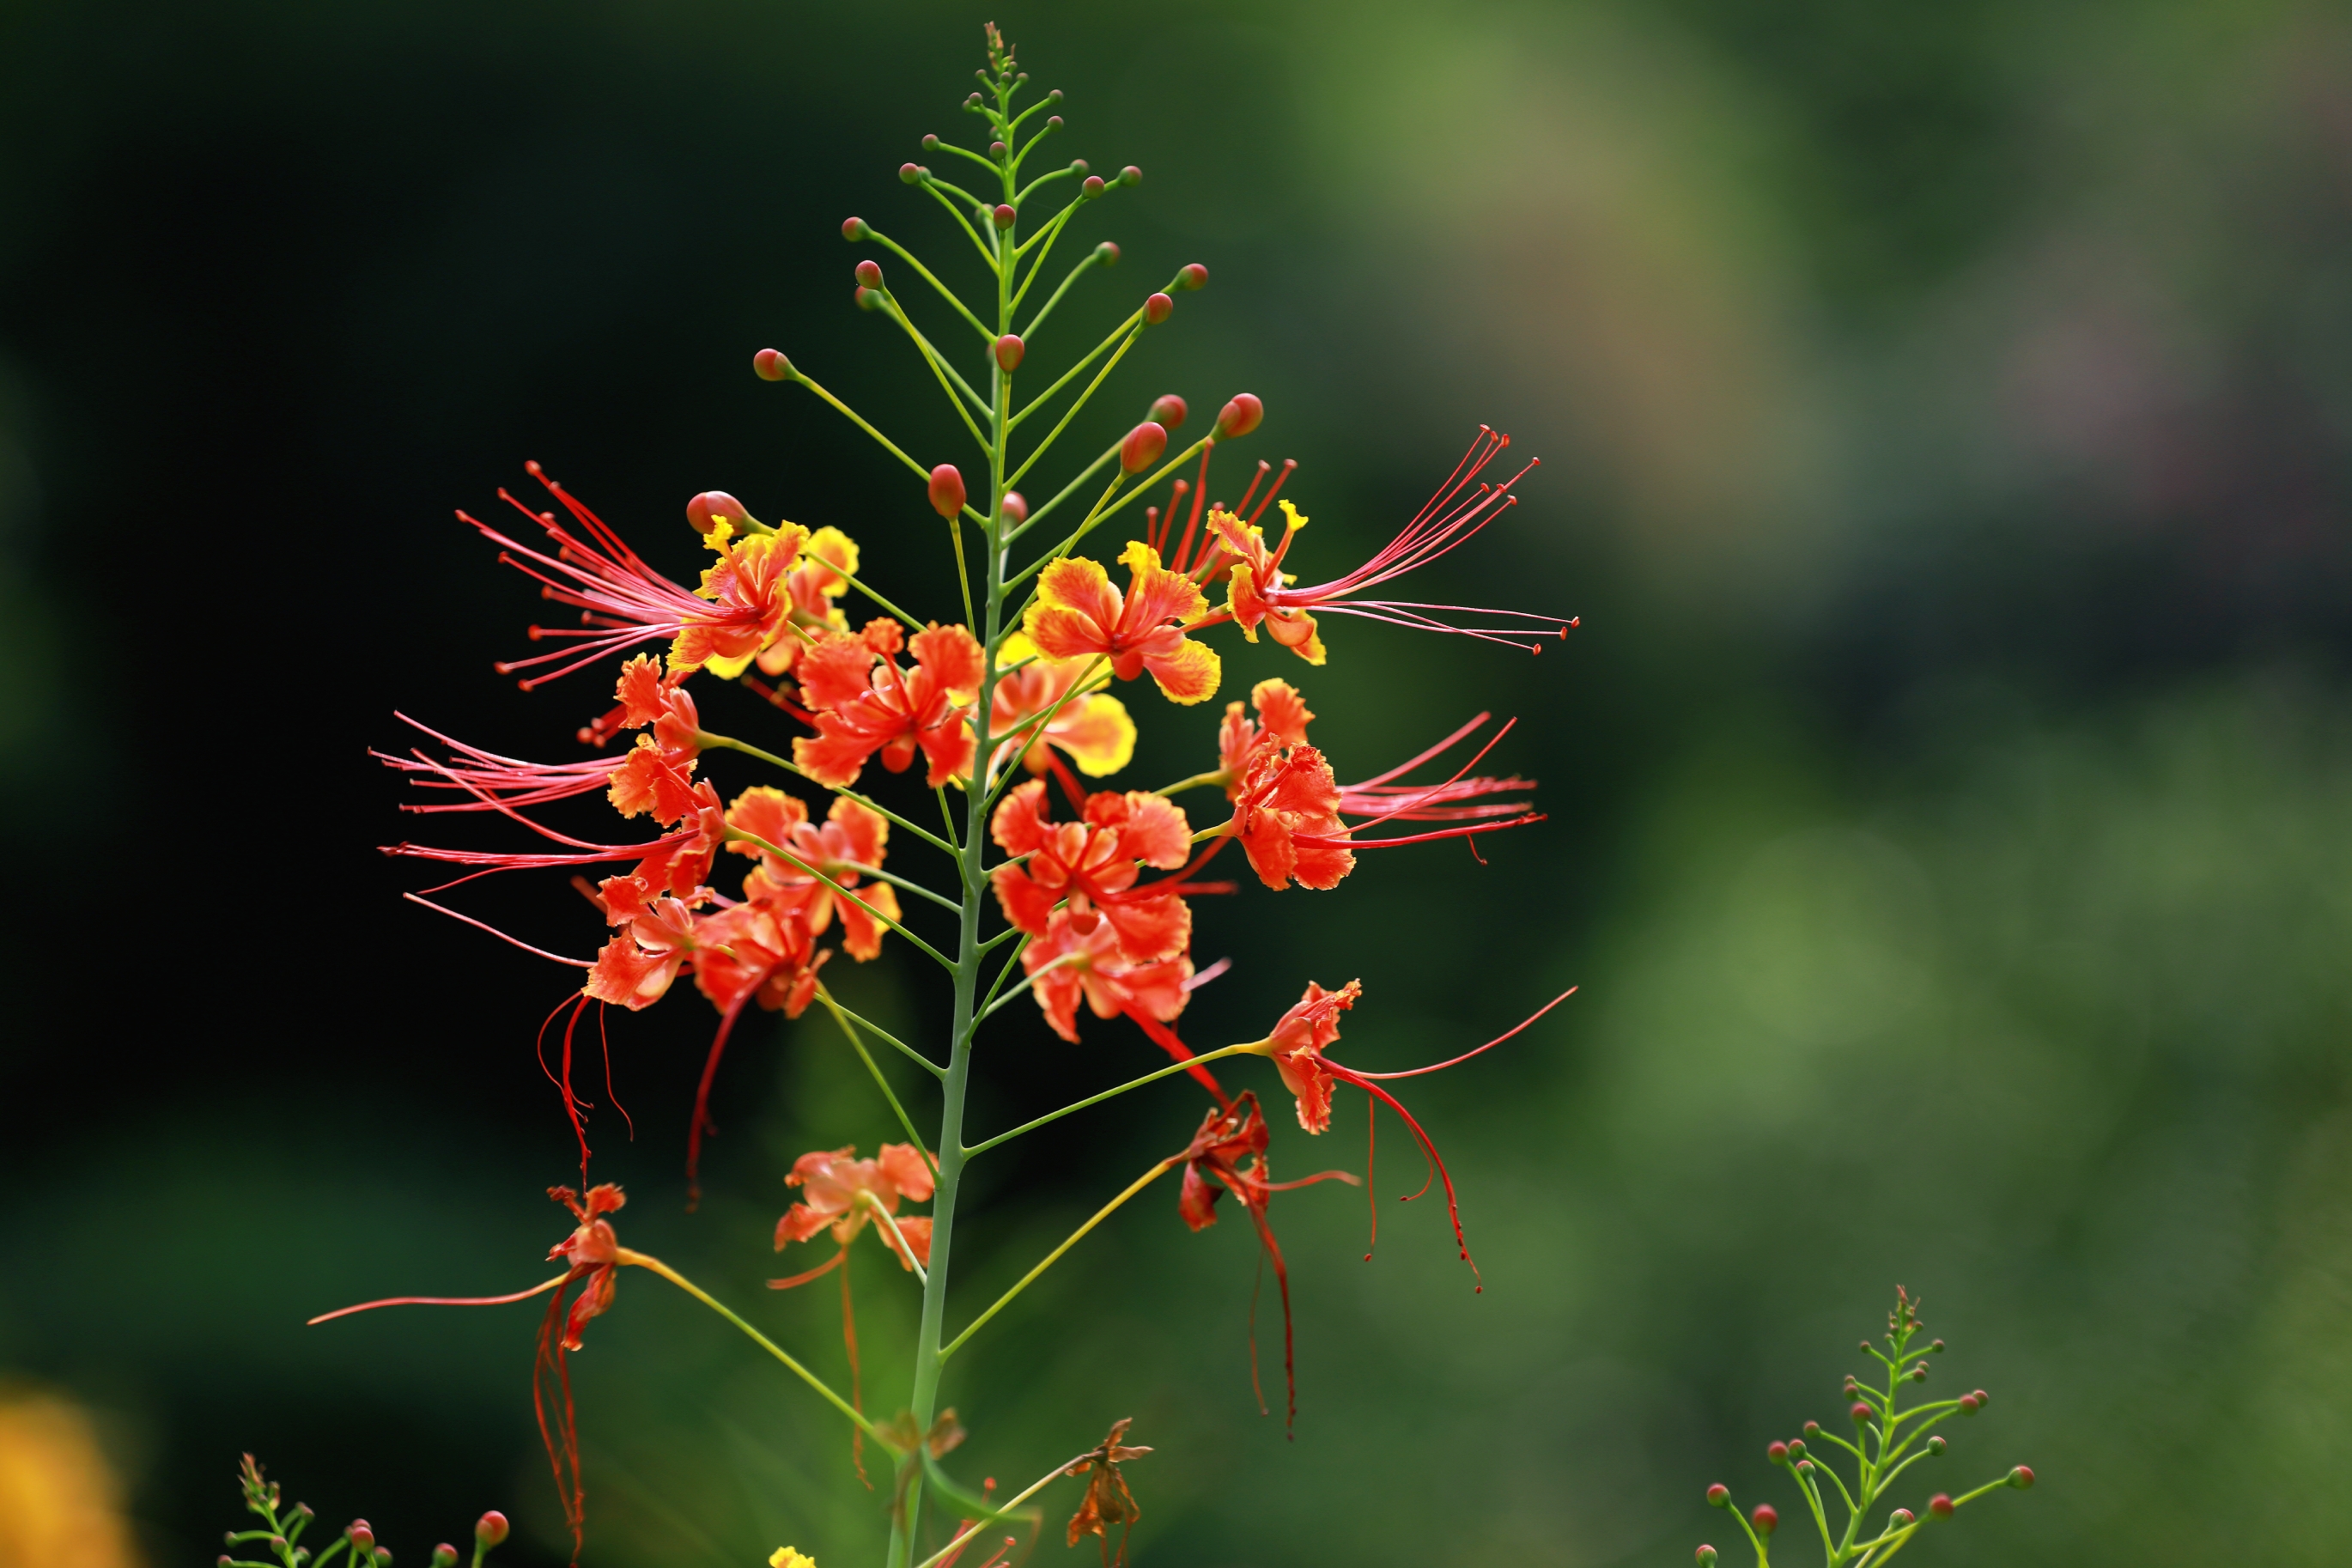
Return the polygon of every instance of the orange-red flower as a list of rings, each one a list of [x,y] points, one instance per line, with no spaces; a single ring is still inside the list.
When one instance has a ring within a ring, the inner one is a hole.
[[[1124,593],[1110,583],[1104,567],[1090,559],[1066,557],[1051,562],[1040,575],[1036,594],[1024,613],[1023,630],[1037,649],[1056,659],[1104,658],[1118,679],[1132,679],[1148,671],[1168,699],[1189,705],[1213,696],[1222,675],[1217,653],[1186,636],[1188,625],[1206,614],[1208,605],[1198,585],[1184,574],[1163,568],[1158,552],[1139,540],[1130,542],[1118,559],[1130,572],[1129,584]]]
[[[1181,1215],[1195,1233],[1214,1223],[1219,1197],[1229,1192],[1242,1204],[1258,1235],[1264,1257],[1273,1265],[1283,1312],[1287,1426],[1296,1423],[1295,1355],[1290,1297],[1285,1259],[1269,1225],[1267,1208],[1272,1194],[1333,1179],[1357,1184],[1352,1173],[1333,1170],[1287,1183],[1272,1183],[1267,1159],[1268,1130],[1254,1091],[1244,1091],[1229,1105],[1209,1112],[1183,1156],[1186,1164],[1179,1202]],[[1252,1382],[1263,1413],[1265,1404],[1258,1382],[1253,1310],[1251,1349]]]
[[[1091,932],[1098,917],[1118,932],[1119,953],[1130,963],[1145,963],[1178,953],[1189,946],[1191,910],[1167,880],[1138,888],[1139,864],[1171,870],[1186,865],[1192,835],[1183,810],[1161,796],[1143,792],[1098,792],[1087,798],[1084,821],[1060,824],[1047,820],[1045,781],[1033,779],[1010,792],[992,820],[992,837],[1018,860],[997,868],[991,880],[1008,921],[1034,936],[1045,936],[1054,907],[1066,901],[1072,929],[1082,936]]]
[[[861,963],[878,954],[885,928],[877,915],[895,921],[901,916],[895,888],[877,880],[860,885],[861,875],[880,866],[887,854],[888,822],[877,812],[845,796],[835,796],[824,825],[811,823],[804,803],[771,786],[757,786],[740,795],[727,810],[729,826],[790,853],[801,865],[757,844],[738,837],[728,848],[759,861],[744,879],[743,896],[748,902],[799,913],[813,936],[823,936],[837,912],[842,923],[844,950]]]
[[[668,891],[695,903],[726,835],[724,815],[713,787],[707,781],[692,786],[689,809],[677,830],[653,841],[629,845],[601,845],[551,830],[501,803],[493,808],[550,841],[571,847],[561,852],[502,852],[449,849],[406,843],[383,847],[386,854],[478,868],[444,887],[503,870],[557,868],[583,868],[593,865],[634,859],[645,900]]]
[[[892,1216],[898,1235],[905,1238],[902,1249],[888,1225],[877,1227],[886,1245],[907,1268],[928,1264],[932,1222],[927,1218],[896,1219],[900,1201],[928,1202],[935,1183],[929,1164],[911,1144],[884,1143],[873,1158],[855,1159],[855,1146],[803,1153],[785,1179],[788,1185],[803,1189],[804,1195],[778,1220],[773,1245],[780,1252],[788,1243],[807,1241],[827,1229],[838,1246],[845,1248],[873,1219],[877,1208]],[[801,1281],[770,1281],[777,1289]]]
[[[1089,660],[1052,658],[1037,651],[1024,634],[1013,631],[1003,639],[998,657],[1002,667],[992,697],[990,730],[993,736],[1010,737],[996,747],[989,768],[992,783],[1015,751],[1031,773],[1042,773],[1052,764],[1055,748],[1067,754],[1081,773],[1099,779],[1121,770],[1131,760],[1137,730],[1122,701],[1096,687],[1108,684],[1110,674],[1098,668],[1088,676]]]
[[[1519,802],[1483,801],[1480,797],[1534,787],[1528,780],[1463,777],[1511,727],[1507,723],[1454,777],[1434,785],[1397,785],[1391,782],[1452,747],[1486,721],[1483,713],[1433,748],[1360,785],[1339,785],[1324,754],[1307,741],[1307,725],[1314,717],[1297,690],[1279,679],[1259,681],[1250,694],[1258,720],[1244,716],[1242,702],[1230,703],[1220,729],[1220,768],[1214,777],[1235,805],[1229,830],[1238,840],[1265,884],[1280,890],[1293,879],[1310,889],[1328,889],[1353,870],[1355,850],[1477,835],[1543,820]],[[1367,827],[1399,819],[1449,822],[1455,825],[1414,834],[1367,838],[1360,836]],[[1349,823],[1349,815],[1370,819]]]
[[[798,561],[784,578],[790,606],[785,625],[756,658],[761,672],[773,677],[790,672],[808,641],[792,629],[813,633],[825,628],[843,633],[848,629],[846,618],[835,602],[849,589],[845,574],[856,574],[860,565],[858,546],[841,530],[828,526],[816,529],[802,545]]]
[[[1076,1010],[1082,999],[1097,1018],[1108,1019],[1124,1015],[1165,1024],[1180,1016],[1186,1004],[1194,965],[1187,953],[1140,963],[1129,961],[1120,953],[1118,929],[1108,921],[1097,921],[1084,934],[1076,931],[1068,910],[1053,911],[1044,934],[1029,942],[1020,956],[1025,973],[1034,977],[1032,989],[1050,1026],[1064,1039],[1077,1044]]]
[[[1540,652],[1544,637],[1564,637],[1576,619],[1450,605],[1362,598],[1362,593],[1417,570],[1465,542],[1516,501],[1510,489],[1535,461],[1498,483],[1481,481],[1477,476],[1509,446],[1509,437],[1481,426],[1480,435],[1449,479],[1400,532],[1363,564],[1338,578],[1310,585],[1297,585],[1281,567],[1297,531],[1309,521],[1287,500],[1280,502],[1287,523],[1282,543],[1269,551],[1259,525],[1223,511],[1212,511],[1209,527],[1233,559],[1225,610],[1250,637],[1261,625],[1275,640],[1318,665],[1325,652],[1315,622],[1315,613],[1350,615],[1419,629],[1454,632]]]
[[[527,547],[461,510],[457,516],[503,548],[500,559],[541,584],[543,597],[582,611],[582,626],[530,628],[532,640],[560,639],[558,651],[498,665],[501,672],[560,666],[523,680],[526,689],[592,664],[607,654],[667,637],[669,667],[676,673],[705,668],[732,676],[777,634],[792,605],[782,580],[797,557],[807,531],[792,524],[734,542],[720,529],[707,537],[720,559],[704,573],[700,588],[690,591],[652,569],[606,524],[532,462],[525,466],[567,510],[583,533],[560,524],[552,512],[533,512],[502,489],[499,497],[538,524],[554,543],[554,554]]]
[[[897,622],[877,618],[857,637],[823,633],[797,664],[803,700],[815,714],[819,734],[793,741],[794,762],[819,782],[838,788],[855,782],[866,761],[879,752],[886,769],[905,772],[919,749],[928,760],[927,784],[935,788],[969,771],[975,744],[964,714],[983,677],[983,658],[979,645],[965,626],[931,625],[903,642],[916,660],[912,670],[903,669],[894,658],[903,644]]]

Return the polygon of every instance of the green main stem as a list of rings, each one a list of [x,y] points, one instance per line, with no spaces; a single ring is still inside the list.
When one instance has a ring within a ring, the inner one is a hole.
[[[949,1064],[944,1077],[929,1261],[915,1350],[911,1405],[917,1432],[928,1432],[935,1420],[943,1361],[944,1315],[950,1279],[957,1199],[967,1155],[962,1132],[971,1059],[974,1015],[982,958],[981,922],[988,885],[982,862],[987,844],[987,767],[996,739],[990,731],[1005,590],[1004,503],[1011,396],[1009,380],[991,354],[990,495],[987,520],[983,626],[984,672],[973,711],[975,762],[958,858],[961,886],[961,929],[955,955]],[[914,1558],[923,1493],[923,1478],[918,1467],[902,1515],[894,1519],[887,1563],[889,1568],[908,1568]],[[998,335],[1012,332],[1013,230],[995,230]],[[1012,170],[1004,169],[1005,201],[1013,197]],[[961,540],[961,521],[950,520]]]

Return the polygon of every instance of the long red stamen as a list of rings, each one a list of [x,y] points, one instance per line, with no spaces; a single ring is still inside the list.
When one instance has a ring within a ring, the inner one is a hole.
[[[709,1052],[697,1091],[690,1130],[687,1170],[689,1184],[689,1213],[699,1205],[698,1160],[704,1131],[717,1131],[708,1108],[715,1075],[733,1026],[747,1004],[773,972],[772,968],[761,975],[757,982],[743,988],[724,1012]]]
[[[439,1298],[415,1296],[384,1299],[358,1304],[323,1313],[306,1321],[306,1326],[314,1325],[361,1312],[387,1307],[405,1305],[483,1306],[510,1304],[527,1300],[564,1285],[572,1276],[568,1272],[527,1289],[501,1296],[480,1298]]]
[[[1380,1099],[1403,1121],[1436,1169],[1446,1196],[1449,1218],[1456,1237],[1460,1258],[1471,1268],[1479,1291],[1483,1292],[1483,1279],[1466,1245],[1460,1220],[1457,1197],[1448,1172],[1432,1140],[1411,1113],[1385,1089],[1348,1068],[1326,1058],[1319,1058],[1319,1066],[1342,1081],[1352,1083]]]
[[[584,969],[593,968],[593,962],[570,958],[533,947],[482,921],[445,908],[412,893],[403,893],[403,899],[485,931],[523,951],[557,963]]]
[[[824,1263],[803,1273],[780,1279],[766,1280],[767,1288],[779,1290],[794,1289],[825,1275],[843,1264],[847,1256],[845,1247]]]
[[[559,1325],[564,1307],[563,1292],[556,1291],[539,1327],[532,1377],[534,1410],[564,1512],[574,1540],[573,1568],[584,1543],[584,1491],[581,1481],[575,1410]],[[562,1394],[561,1415],[555,1429],[551,1429],[547,1407],[552,1390],[548,1387],[551,1370]]]
[[[1189,570],[1183,563],[1191,550],[1202,516],[1203,505],[1207,496],[1206,475],[1214,447],[1213,439],[1203,445],[1197,480],[1192,487],[1192,500],[1182,537],[1173,554],[1167,558],[1167,563],[1171,570],[1185,572]],[[1177,484],[1176,496],[1171,502],[1170,518],[1171,531],[1175,506],[1181,500],[1186,487],[1181,479]]]
[[[1509,1030],[1481,1046],[1453,1058],[1421,1068],[1398,1071],[1358,1073],[1359,1077],[1375,1079],[1391,1079],[1421,1076],[1442,1070],[1472,1058],[1517,1036],[1576,993],[1579,987],[1571,986]]]

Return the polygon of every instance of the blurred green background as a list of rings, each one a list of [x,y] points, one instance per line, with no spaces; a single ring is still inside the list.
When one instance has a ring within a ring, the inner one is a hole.
[[[1411,511],[1483,420],[1545,459],[1515,509],[1420,595],[1581,614],[1583,629],[1547,658],[1340,623],[1323,672],[1263,647],[1227,657],[1228,696],[1265,673],[1299,680],[1343,776],[1376,772],[1484,708],[1524,721],[1494,761],[1542,780],[1540,827],[1372,857],[1340,890],[1202,902],[1198,955],[1236,960],[1187,1016],[1196,1042],[1254,1037],[1307,979],[1367,978],[1348,1059],[1404,1068],[1481,1041],[1571,982],[1581,994],[1509,1047],[1409,1088],[1453,1167],[1487,1289],[1474,1297],[1433,1202],[1391,1210],[1367,1267],[1360,1199],[1324,1185],[1277,1201],[1299,1317],[1298,1437],[1255,1414],[1244,1342],[1255,1247],[1237,1218],[1194,1237],[1159,1194],[1125,1212],[979,1342],[948,1390],[973,1434],[958,1464],[1016,1485],[1134,1415],[1142,1563],[1675,1563],[1729,1524],[1699,1501],[1711,1479],[1795,1512],[1761,1446],[1825,1416],[1900,1279],[1953,1347],[1928,1392],[1986,1385],[1995,1401],[1907,1502],[2030,1460],[2042,1479],[1914,1547],[1920,1563],[2332,1563],[2352,1544],[2352,16],[2325,4],[1696,1],[1408,5],[1000,8],[1036,84],[1067,90],[1067,153],[1148,176],[1086,220],[1127,254],[1031,355],[1053,364],[1185,261],[1211,268],[1072,447],[1116,434],[1159,392],[1267,401],[1241,459],[1297,458],[1311,569],[1351,564]],[[891,176],[927,130],[956,138],[984,13],[941,5],[16,4],[0,11],[0,790],[16,916],[0,1084],[0,1374],[92,1410],[154,1564],[209,1562],[247,1447],[332,1519],[365,1512],[407,1563],[491,1504],[516,1516],[518,1568],[568,1550],[528,1408],[531,1308],[300,1322],[370,1295],[510,1289],[538,1278],[572,1142],[528,1044],[562,977],[397,902],[395,792],[364,755],[403,710],[503,752],[563,757],[594,692],[497,679],[536,603],[458,524],[536,457],[676,573],[694,563],[678,503],[705,487],[853,535],[943,611],[920,490],[806,396],[751,378],[750,352],[773,342],[928,454],[952,432],[887,323],[850,309],[848,213],[952,258],[942,219]],[[826,1413],[691,1302],[634,1277],[577,1363],[593,1563],[750,1564],[788,1540],[836,1568],[875,1558],[883,1524]],[[599,1119],[597,1174],[630,1184],[623,1237],[685,1267],[837,1376],[835,1297],[761,1290],[794,1153],[892,1135],[884,1108],[824,1025],[754,1021],[730,1054],[703,1209],[683,1212],[682,1132],[711,1015],[686,994],[614,1026],[616,1085],[637,1134]],[[1194,1124],[1181,1080],[982,1160],[957,1253],[975,1303]],[[1091,1024],[1079,1048],[1013,1015],[984,1051],[983,1128],[1118,1079],[1155,1059],[1130,1030]],[[558,885],[514,878],[466,907],[565,952],[589,946],[595,919]],[[914,1293],[861,1249],[869,1403],[892,1409]],[[1214,716],[1135,694],[1140,786],[1202,766]],[[876,1016],[940,1034],[940,1003],[902,948],[836,983]],[[1361,1161],[1350,1114],[1321,1145],[1277,1126],[1277,1174]]]

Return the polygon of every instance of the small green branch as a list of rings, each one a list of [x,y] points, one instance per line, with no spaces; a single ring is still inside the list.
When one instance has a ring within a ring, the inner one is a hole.
[[[867,236],[907,262],[950,304],[984,341],[992,343],[994,337],[978,317],[915,256],[897,242],[867,225]]]
[[[1178,1062],[1044,1115],[972,1145],[967,1145],[962,1152],[970,1158],[1077,1111],[1174,1075],[1188,1072],[1206,1063],[1243,1054],[1259,1054],[1263,1041],[1232,1045]]]
[[[940,1352],[941,1360],[950,1358],[961,1346],[1099,1224],[1163,1174],[1185,1163],[1181,1155],[1157,1163],[1082,1225],[952,1340]]]
[[[1140,308],[1108,334],[1044,391],[1034,397],[1020,412],[1010,418],[1006,426],[1008,435],[1030,416],[1046,405],[1074,380],[1082,374],[1101,356],[1121,343],[1123,339],[1130,340],[1141,331],[1141,311]],[[1091,395],[1094,387],[1090,386],[1064,417],[1064,425]],[[1035,460],[1038,453],[1034,452],[1007,484],[1013,484]],[[1057,425],[1055,434],[1060,433]]]
[[[825,987],[820,984],[817,994],[873,1078],[903,1128],[929,1167],[936,1183],[938,1173],[937,1160],[914,1126],[911,1120],[860,1038],[845,1009],[842,1008]]]
[[[936,1078],[943,1078],[947,1070],[870,1020],[840,1005],[826,988],[820,986],[819,994],[836,1013],[889,1044]],[[920,1138],[917,1138],[918,1147],[922,1146]],[[853,1044],[859,1043],[853,1034]]]
[[[667,1279],[718,1313],[809,1385],[866,1435],[894,1456],[901,1451],[870,1421],[814,1373],[740,1316],[682,1275],[652,1256],[622,1247],[615,1250],[616,1260],[623,1265],[643,1268]]]

